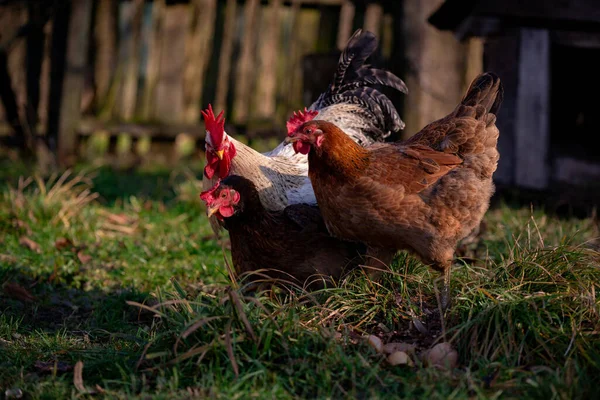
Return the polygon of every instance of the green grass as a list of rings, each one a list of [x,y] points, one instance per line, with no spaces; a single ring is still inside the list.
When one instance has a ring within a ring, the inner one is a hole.
[[[486,215],[486,226],[478,240],[462,248],[452,272],[453,304],[442,327],[437,311],[435,283],[439,275],[406,254],[399,254],[390,271],[376,283],[357,270],[333,287],[313,294],[295,290],[249,293],[243,290],[245,281],[231,282],[222,244],[214,239],[197,196],[199,189],[192,172],[156,170],[117,172],[105,168],[37,179],[29,167],[2,162],[0,194],[0,397],[20,390],[26,398],[76,398],[89,396],[115,398],[390,398],[597,398],[600,393],[600,268],[598,223],[591,219],[559,219],[534,210],[499,205]],[[414,368],[391,366],[363,340],[367,334],[377,334],[384,342],[401,341],[417,344]],[[422,351],[443,340],[450,341],[459,354],[459,367],[450,370],[424,367],[419,356]],[[82,361],[81,382],[74,368]],[[23,236],[38,244],[26,246]],[[427,333],[416,328],[425,325]]]

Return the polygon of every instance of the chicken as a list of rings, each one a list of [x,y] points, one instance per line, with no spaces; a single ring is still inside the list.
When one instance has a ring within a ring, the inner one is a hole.
[[[347,46],[340,56],[338,67],[328,88],[307,111],[294,114],[287,123],[288,132],[294,130],[305,121],[316,119],[334,122],[354,141],[362,146],[383,140],[393,132],[400,130],[404,125],[390,100],[380,92],[369,86],[378,84],[391,87],[405,93],[407,89],[403,81],[391,73],[363,65],[376,48],[377,40],[372,33],[359,30],[350,38]],[[283,142],[270,152],[262,154],[236,140],[225,133],[223,111],[216,118],[210,105],[203,114],[206,126],[206,165],[204,170],[203,189],[206,190],[214,186],[217,179],[233,174],[245,177],[254,183],[258,191],[261,202],[267,210],[279,211],[291,204],[317,204],[308,175],[308,164],[306,155],[297,152]],[[211,222],[216,229],[214,217]]]
[[[241,176],[231,175],[212,188],[202,193],[200,198],[207,203],[208,215],[214,215],[223,221],[223,226],[229,231],[233,264],[238,275],[263,269],[268,277],[283,281],[292,281],[297,284],[304,285],[311,289],[319,288],[332,278],[337,279],[345,272],[356,266],[361,260],[360,255],[366,251],[365,246],[339,240],[329,235],[317,206],[302,204],[291,205],[280,211],[269,211],[265,209],[260,200],[258,192],[253,182]],[[249,275],[255,278],[260,275]]]
[[[341,239],[362,242],[370,246],[367,254],[389,264],[397,250],[406,249],[415,253],[426,263],[444,273],[444,288],[441,298],[442,307],[446,309],[450,301],[449,286],[451,265],[457,242],[468,235],[479,224],[488,208],[494,189],[492,178],[499,159],[497,144],[499,132],[495,124],[497,113],[503,98],[503,89],[499,78],[490,72],[475,78],[461,103],[447,116],[428,125],[410,139],[399,143],[377,144],[364,148],[353,142],[338,126],[326,121],[308,121],[288,136],[287,141],[293,144],[295,150],[308,153],[309,174],[321,212],[330,234]]]

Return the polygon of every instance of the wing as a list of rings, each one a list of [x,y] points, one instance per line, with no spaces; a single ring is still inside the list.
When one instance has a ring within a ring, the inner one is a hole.
[[[427,146],[417,144],[415,145],[377,145],[373,150],[369,166],[361,179],[370,179],[391,187],[405,195],[418,193],[429,187],[463,162],[461,158],[452,154],[437,151]]]
[[[420,131],[402,143],[408,145],[419,144],[435,148],[445,152],[457,153],[462,155],[475,152],[481,152],[483,148],[496,145],[497,130],[495,126],[496,116],[503,99],[503,87],[498,77],[491,73],[485,73],[477,77],[472,83],[464,98],[454,111],[445,117],[429,124]]]
[[[318,207],[306,204],[296,204],[285,207],[284,211],[284,215],[288,220],[292,221],[305,232],[327,232],[325,224]]]

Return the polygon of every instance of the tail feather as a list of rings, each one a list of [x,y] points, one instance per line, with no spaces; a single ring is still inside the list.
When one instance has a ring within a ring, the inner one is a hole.
[[[358,29],[349,40],[347,45],[341,55],[338,63],[338,67],[334,75],[333,82],[330,89],[335,94],[336,88],[340,87],[346,80],[353,79],[356,73],[366,60],[375,50],[377,46],[377,41],[374,34],[368,31],[363,33],[362,29]]]
[[[485,108],[485,113],[497,114],[503,99],[503,87],[498,76],[493,73],[488,72],[480,75],[472,82],[464,98],[461,103],[466,106],[473,106],[480,105]]]
[[[389,98],[369,85],[380,85],[393,88],[403,93],[408,93],[408,88],[402,80],[390,72],[364,65],[365,61],[370,57],[377,47],[377,39],[373,33],[359,29],[352,36],[340,57],[337,69],[331,83],[326,91],[320,95],[316,102],[310,108],[315,111],[337,104],[352,104],[361,105],[369,115],[369,120],[375,123],[376,131],[380,133],[376,139],[382,139],[399,130],[404,128],[404,123]]]
[[[393,74],[391,72],[379,69],[363,67],[357,71],[357,81],[365,85],[370,84],[378,84],[390,87],[395,89],[403,93],[408,94],[408,89],[404,81]]]

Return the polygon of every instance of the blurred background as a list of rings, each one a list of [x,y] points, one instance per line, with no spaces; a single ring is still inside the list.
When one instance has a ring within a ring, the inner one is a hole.
[[[387,91],[408,126],[397,139],[410,136],[428,123],[445,115],[455,107],[473,78],[484,70],[496,72],[505,84],[505,100],[499,116],[501,161],[495,178],[502,194],[552,203],[552,207],[587,212],[600,202],[600,152],[590,145],[597,132],[593,116],[600,107],[600,99],[593,95],[600,84],[593,76],[600,68],[600,6],[592,0],[502,0],[381,0],[187,0],[57,0],[35,1],[0,0],[0,138],[10,157],[33,157],[42,165],[72,166],[77,162],[102,158],[123,169],[156,162],[170,166],[188,160],[201,169],[204,129],[199,112],[211,102],[216,111],[225,110],[227,132],[263,151],[272,148],[283,138],[286,118],[295,110],[310,105],[329,84],[341,50],[355,29],[362,28],[376,33],[381,44],[371,63],[395,72],[410,87],[408,97]]]

